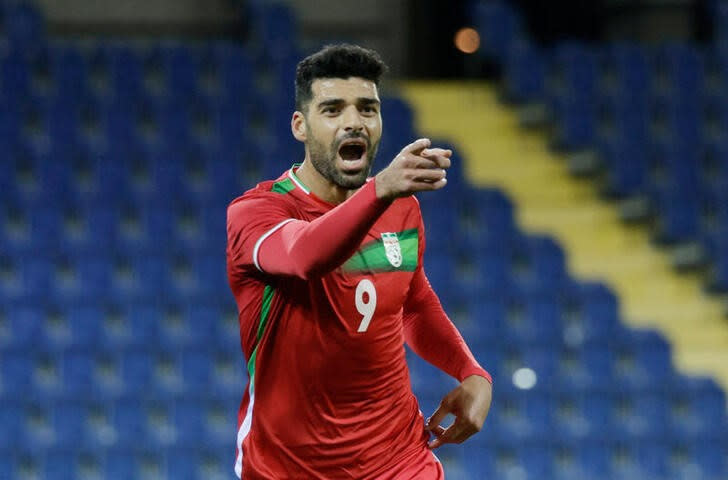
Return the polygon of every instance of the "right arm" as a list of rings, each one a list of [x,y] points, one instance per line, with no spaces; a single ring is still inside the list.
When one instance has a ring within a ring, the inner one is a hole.
[[[424,190],[437,190],[446,184],[444,169],[449,167],[449,151],[438,149],[427,149],[430,140],[420,139],[406,147],[388,166],[350,198],[324,215],[311,222],[304,221],[292,218],[284,212],[269,212],[264,207],[264,199],[245,201],[232,205],[228,211],[228,244],[234,269],[252,266],[260,271],[275,275],[284,275],[307,279],[325,274],[337,267],[352,255],[366,234],[393,199]]]

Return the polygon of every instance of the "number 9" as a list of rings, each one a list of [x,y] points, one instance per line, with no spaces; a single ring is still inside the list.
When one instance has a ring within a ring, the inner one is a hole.
[[[369,279],[362,279],[358,284],[356,288],[355,299],[355,303],[357,310],[363,317],[357,331],[361,333],[367,331],[368,327],[376,309],[377,298],[375,286]],[[368,301],[364,302],[364,296],[365,292],[368,296]]]

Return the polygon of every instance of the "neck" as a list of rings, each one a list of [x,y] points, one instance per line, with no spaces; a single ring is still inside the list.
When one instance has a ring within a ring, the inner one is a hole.
[[[342,203],[356,192],[357,190],[343,188],[331,182],[320,174],[307,156],[301,165],[296,171],[296,175],[310,190],[310,191],[323,200],[329,203],[336,204]]]

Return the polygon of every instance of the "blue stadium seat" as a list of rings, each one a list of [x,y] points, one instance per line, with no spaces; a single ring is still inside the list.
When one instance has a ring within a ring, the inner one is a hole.
[[[725,454],[726,442],[698,441],[691,439],[682,439],[678,438],[670,442],[671,452],[669,466],[669,474],[676,478],[687,475],[691,478],[703,478],[713,480],[724,478],[728,473],[728,461]]]
[[[547,446],[539,444],[535,442],[523,442],[514,444],[502,445],[497,450],[495,456],[493,474],[498,478],[538,478],[542,476],[545,478],[552,478],[553,474],[553,468],[552,455],[550,450]]]
[[[178,446],[187,445],[191,447],[199,446],[199,442],[205,438],[206,432],[205,405],[200,399],[178,399],[174,401],[172,418],[180,440],[177,444]]]
[[[97,356],[95,351],[83,350],[81,349],[65,350],[60,357],[60,369],[63,389],[71,395],[81,395],[93,390],[95,383],[95,371],[97,364]]]
[[[536,389],[537,390],[517,391],[499,397],[499,402],[501,406],[497,411],[496,415],[498,419],[498,433],[506,438],[524,441],[544,440],[550,436],[553,429],[553,405],[550,396]]]
[[[141,347],[158,344],[160,340],[160,322],[163,314],[161,309],[154,301],[144,302],[132,302],[122,301],[119,307],[112,310],[118,323],[113,330],[107,328],[108,341],[113,343],[113,345],[123,347],[128,346]]]
[[[22,54],[22,50],[18,50],[12,49],[0,58],[0,84],[2,88],[1,98],[8,102],[8,106],[13,106],[8,110],[15,111],[20,107],[20,98],[31,94],[32,86],[32,72],[31,63],[27,57]]]
[[[190,391],[198,391],[202,388],[209,388],[213,386],[214,382],[213,380],[214,370],[213,362],[209,351],[198,349],[187,349],[175,355],[175,360],[179,367],[184,385],[184,387]]]
[[[73,480],[79,478],[80,470],[77,454],[72,448],[66,447],[61,450],[56,450],[46,451],[41,457],[42,469],[46,478],[57,478],[61,480]]]
[[[509,100],[518,103],[532,103],[544,101],[546,85],[546,54],[537,46],[525,41],[515,43],[513,47],[508,53],[505,65],[505,92]]]
[[[696,94],[701,94],[705,80],[705,61],[703,53],[697,47],[687,43],[668,43],[661,45],[657,48],[655,61],[658,72],[663,74],[669,83],[673,95],[684,98],[689,102],[693,100]]]
[[[99,298],[104,298],[110,294],[113,288],[112,278],[113,274],[113,267],[108,256],[101,256],[91,257],[82,252],[74,255],[64,256],[59,259],[57,264],[59,269],[51,291],[56,299],[63,302],[86,301],[92,301]]]
[[[649,51],[640,45],[632,43],[616,43],[605,46],[604,59],[608,69],[613,77],[616,96],[634,101],[641,102],[648,98],[652,90],[652,69]]]
[[[650,437],[661,438],[666,434],[669,417],[668,407],[659,391],[654,390],[644,391],[623,388],[615,394],[615,403],[614,428],[618,436],[621,432],[624,437]]]
[[[30,255],[12,257],[0,256],[0,268],[3,272],[0,282],[0,297],[6,301],[28,301],[32,299],[40,298],[50,290],[51,286],[50,280],[53,276],[53,266],[51,259],[36,255]]]
[[[270,62],[274,63],[283,61],[295,48],[293,40],[297,34],[297,25],[293,10],[286,5],[280,4],[261,4],[255,10],[256,21],[254,24],[254,37],[259,43],[261,51]]]
[[[15,455],[11,452],[0,449],[0,478],[4,478],[11,479],[15,478],[19,476],[19,469],[16,469],[16,462]]]
[[[12,48],[17,51],[25,51],[30,52],[38,48],[44,43],[45,37],[44,21],[40,12],[37,7],[27,2],[8,2],[4,10],[4,25],[5,35]]]
[[[665,393],[668,398],[670,413],[667,427],[671,430],[674,438],[699,438],[719,440],[728,438],[728,420],[725,409],[725,395],[714,381],[706,378],[692,377],[679,377],[666,386]]]
[[[194,480],[201,477],[201,458],[202,454],[198,448],[186,448],[182,449],[177,447],[166,450],[165,461],[166,478],[188,480]]]
[[[551,65],[550,77],[554,79],[554,86],[547,94],[550,111],[555,121],[556,132],[554,141],[557,147],[567,150],[577,150],[592,146],[597,138],[597,97],[596,93],[600,79],[598,69],[598,58],[596,53],[588,47],[575,43],[561,43],[556,46]]]
[[[143,66],[140,54],[130,47],[112,44],[100,44],[96,56],[95,62],[99,68],[108,72],[110,93],[113,99],[122,102],[136,99],[145,91]]]
[[[14,451],[18,445],[18,439],[22,438],[24,429],[23,415],[24,413],[23,403],[16,398],[8,398],[7,392],[0,390],[0,455]],[[1,464],[0,466],[0,473],[3,472]]]
[[[127,391],[133,394],[140,394],[146,391],[153,386],[155,365],[154,361],[154,357],[151,352],[145,349],[133,348],[126,348],[118,353],[121,372],[122,380]]]
[[[648,168],[648,151],[645,139],[616,136],[612,139],[599,142],[598,152],[606,169],[606,176],[603,188],[604,192],[611,196],[622,197],[643,193],[647,184]]]
[[[143,448],[148,445],[147,418],[147,414],[142,403],[139,399],[124,399],[115,401],[110,405],[112,422],[116,433],[117,442],[115,450],[127,448]]]
[[[107,449],[103,455],[101,468],[103,472],[102,478],[113,480],[121,480],[131,478],[139,478],[141,472],[141,468],[137,460],[136,456],[127,449],[122,450],[116,449]]]
[[[44,312],[42,307],[28,304],[11,305],[5,306],[2,325],[0,328],[0,349],[5,348],[26,348],[43,345],[44,341]]]
[[[613,400],[607,388],[586,390],[573,388],[568,388],[555,392],[554,433],[556,437],[568,442],[579,442],[606,437],[613,431],[614,415]]]
[[[495,346],[501,343],[504,337],[507,314],[507,306],[503,299],[495,298],[486,298],[480,297],[457,303],[452,298],[445,308],[458,329],[466,340],[471,349],[475,352]]]
[[[59,443],[59,447],[71,445],[76,449],[84,447],[89,441],[87,430],[89,422],[87,406],[84,402],[77,400],[61,400],[48,407],[52,426],[55,437]]]
[[[542,292],[552,292],[560,288],[567,280],[567,276],[565,255],[562,249],[552,238],[545,236],[524,236],[513,238],[510,243],[511,267],[511,277],[519,287],[529,291]]]
[[[593,146],[597,140],[597,121],[598,111],[595,105],[566,97],[558,97],[548,102],[550,114],[554,123],[554,146],[564,151],[575,151],[589,148]]]
[[[577,347],[583,344],[589,344],[593,342],[606,343],[612,340],[619,332],[619,315],[617,298],[611,290],[604,284],[595,282],[576,282],[564,286],[559,295],[562,306],[564,329],[563,333],[565,342],[572,347]]]
[[[159,60],[164,79],[165,87],[172,98],[182,101],[185,101],[198,93],[200,89],[198,79],[200,74],[198,62],[199,58],[196,51],[184,44],[179,44],[161,48],[155,52],[154,60]]]
[[[90,74],[86,59],[78,47],[67,45],[64,45],[50,48],[50,68],[53,81],[53,89],[55,98],[67,105],[72,105],[80,100],[90,89],[88,82]]]
[[[561,313],[559,304],[552,299],[538,295],[539,296],[530,296],[524,299],[517,296],[509,296],[508,312],[506,316],[504,337],[508,342],[550,345],[557,345],[561,342],[562,336]]]
[[[220,96],[228,104],[250,103],[252,99],[249,92],[253,92],[255,68],[248,52],[240,45],[229,42],[212,42],[209,46],[209,52],[203,53],[203,57],[211,59],[213,63],[212,68],[216,69]]]
[[[105,338],[106,334],[103,323],[104,317],[104,312],[100,305],[94,304],[85,301],[80,303],[73,303],[69,302],[62,312],[68,325],[70,336],[69,346],[77,347],[96,348],[101,343],[106,344]]]
[[[596,343],[594,344],[587,344],[576,350],[565,350],[562,354],[560,366],[560,381],[566,386],[579,389],[594,388],[605,388],[613,383],[615,378],[615,353],[608,345]]]
[[[487,59],[503,60],[514,45],[524,37],[520,18],[509,3],[498,1],[493,1],[483,2],[472,2],[471,17],[482,40],[480,54]]]
[[[631,330],[629,334],[619,337],[618,353],[615,366],[617,377],[621,383],[636,387],[663,384],[670,381],[674,374],[670,354],[670,347],[662,335],[653,330]]]

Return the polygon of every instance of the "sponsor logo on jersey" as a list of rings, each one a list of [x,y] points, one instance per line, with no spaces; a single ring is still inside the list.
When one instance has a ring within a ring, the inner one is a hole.
[[[396,233],[387,232],[381,234],[387,260],[388,260],[393,267],[397,268],[401,266],[403,259],[400,244]]]

